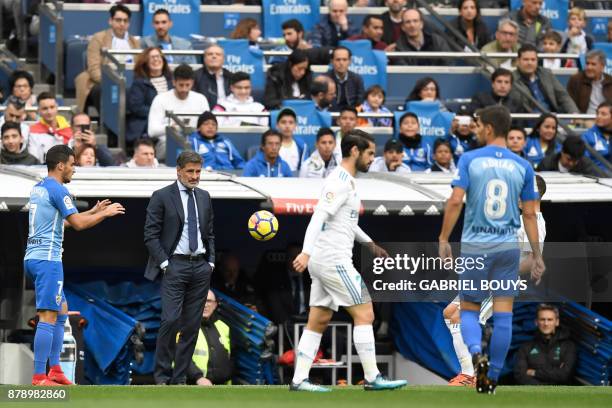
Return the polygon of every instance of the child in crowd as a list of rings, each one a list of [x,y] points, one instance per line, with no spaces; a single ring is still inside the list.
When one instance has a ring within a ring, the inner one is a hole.
[[[450,173],[454,173],[456,168],[453,159],[453,155],[451,151],[451,146],[449,141],[441,138],[435,139],[433,150],[434,148],[434,157],[433,155],[434,162],[430,168],[426,170],[426,173],[437,172]]]
[[[569,10],[568,17],[568,27],[564,35],[564,39],[561,51],[563,53],[585,54],[593,48],[594,39],[590,35],[586,34],[584,30],[586,26],[586,13],[582,8],[574,7]],[[563,66],[568,67],[579,67],[579,60],[572,59],[568,59]]]
[[[365,101],[357,109],[358,112],[378,113],[390,113],[390,110],[384,106],[386,95],[384,90],[378,85],[374,85],[367,89],[365,96]],[[392,118],[359,118],[358,122],[358,126],[385,127],[392,127]]]
[[[557,32],[553,30],[549,30],[544,34],[542,42],[542,49],[544,53],[560,53],[562,44],[562,39],[561,35]],[[545,58],[541,59],[543,68],[553,69],[562,67],[562,60],[559,58]]]

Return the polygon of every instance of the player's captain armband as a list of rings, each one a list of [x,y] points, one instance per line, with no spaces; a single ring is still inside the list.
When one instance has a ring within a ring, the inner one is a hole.
[[[70,198],[67,194],[63,199],[64,207],[65,205],[66,210],[70,210],[74,209],[74,206],[71,197]]]

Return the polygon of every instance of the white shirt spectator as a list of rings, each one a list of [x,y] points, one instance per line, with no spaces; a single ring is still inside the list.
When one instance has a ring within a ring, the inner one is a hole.
[[[208,102],[205,96],[194,91],[190,91],[187,98],[183,100],[177,98],[173,89],[166,92],[158,94],[154,98],[150,108],[148,120],[148,128],[147,132],[150,137],[165,137],[165,129],[171,122],[166,116],[166,111],[193,113],[197,115],[188,118],[189,122],[189,126],[196,127],[198,115],[205,111],[209,111],[210,109]]]
[[[212,110],[216,111],[254,113],[264,112],[265,108],[261,103],[254,101],[253,97],[248,97],[246,100],[242,101],[235,97],[234,94],[230,94],[227,98],[219,99],[216,107]],[[262,117],[244,116],[238,117],[234,116],[230,117],[218,116],[217,119],[220,127],[227,126],[239,126],[243,123],[245,123],[262,126],[269,126],[269,117]]]
[[[333,153],[327,167],[318,150],[315,150],[307,160],[305,160],[301,167],[299,174],[299,177],[310,178],[325,178],[337,167],[338,163],[334,154]]]
[[[292,171],[298,170],[300,161],[300,155],[298,147],[296,142],[293,139],[291,145],[285,146],[287,145],[282,144],[280,150],[279,155],[289,166]]]
[[[159,163],[157,159],[154,159],[154,161],[152,165],[150,166],[140,166],[135,162],[134,157],[124,164],[125,167],[132,168],[156,168],[160,167]]]
[[[388,168],[385,161],[385,157],[376,157],[370,166],[368,172],[380,172],[389,173],[391,172]],[[400,174],[404,174],[411,173],[411,168],[402,162],[396,169],[394,173]]]

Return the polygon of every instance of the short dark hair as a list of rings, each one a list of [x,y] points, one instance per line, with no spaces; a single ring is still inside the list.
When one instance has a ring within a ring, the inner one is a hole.
[[[155,145],[152,139],[144,137],[135,140],[133,145],[133,149],[135,150],[142,145],[151,147],[151,148],[155,149]]]
[[[56,145],[52,147],[47,151],[45,159],[48,171],[56,170],[55,169],[59,163],[68,163],[70,156],[76,157],[74,151],[67,145],[62,144],[60,145]]]
[[[386,98],[386,94],[383,88],[379,85],[372,85],[366,90],[365,94],[365,98],[367,101],[367,98],[371,95],[369,94],[377,93],[381,93],[383,97],[383,104]]]
[[[12,129],[17,130],[20,135],[22,135],[21,131],[21,127],[19,123],[8,121],[10,122],[5,122],[2,126],[0,130],[0,135],[4,135],[5,131],[11,130]]]
[[[521,46],[518,51],[518,58],[520,58],[524,52],[535,52],[537,55],[538,50],[537,49],[534,45],[528,43]]]
[[[309,62],[308,54],[303,50],[298,48],[296,48],[288,57],[289,66],[297,65],[297,64],[305,62]]]
[[[381,21],[382,22],[383,20],[381,16],[379,15],[369,15],[365,17],[362,23],[362,27],[369,27],[370,24],[373,19],[376,19]]]
[[[452,153],[452,148],[450,143],[449,141],[442,138],[438,138],[436,139],[435,139],[433,147],[433,153],[435,154],[437,150],[440,146],[447,146]]]
[[[158,15],[163,14],[167,15],[170,20],[171,20],[171,16],[167,9],[163,8],[159,8],[154,12],[153,17],[157,16]]]
[[[535,177],[537,187],[539,195],[539,199],[541,200],[544,195],[546,191],[546,183],[544,179],[541,175],[537,174]]]
[[[348,47],[344,46],[338,46],[334,48],[331,53],[331,59],[333,60],[336,51],[341,50],[346,50],[348,53],[350,59],[352,57],[352,53],[351,51]]]
[[[359,129],[355,129],[350,131],[342,137],[341,145],[342,157],[349,157],[351,149],[356,145],[360,154],[368,148],[370,143],[375,143],[374,137],[368,133]]]
[[[26,105],[26,103],[16,96],[15,95],[11,95],[7,98],[6,105],[6,106],[11,105],[13,105],[17,110],[25,109]]]
[[[358,116],[358,112],[356,108],[351,106],[346,106],[342,108],[339,113],[340,115],[340,116],[345,112],[351,112],[355,114],[355,116]]]
[[[393,138],[387,141],[384,146],[384,152],[393,151],[398,153],[402,153],[404,150],[403,144],[398,140]]]
[[[39,103],[43,100],[51,99],[56,100],[56,96],[53,93],[45,91],[43,92],[41,92],[37,97],[37,104],[41,104]]]
[[[297,32],[304,32],[304,28],[302,24],[299,20],[295,19],[291,19],[282,23],[282,30],[290,29],[294,29]]]
[[[605,101],[601,103],[597,106],[596,112],[597,111],[601,108],[606,107],[609,109],[610,113],[612,113],[612,102],[606,101]]]
[[[271,136],[276,136],[280,138],[282,141],[282,137],[281,135],[278,131],[271,129],[269,129],[262,134],[261,139],[261,146],[264,146],[266,142],[266,139]]]
[[[511,126],[506,136],[512,131],[518,131],[522,133],[525,140],[527,140],[527,134],[524,128],[523,128],[519,126]]]
[[[542,303],[537,306],[536,311],[536,318],[537,318],[540,312],[543,311],[550,311],[554,312],[557,318],[559,318],[559,309],[555,306],[551,304]]]
[[[335,134],[334,134],[333,130],[327,127],[320,127],[316,135],[316,141],[318,142],[321,137],[328,135],[330,135],[335,138]]]
[[[412,112],[405,112],[400,118],[398,124],[398,126],[402,126],[401,125],[406,118],[410,117],[414,118],[417,122],[417,123],[421,123],[419,121],[418,115]]]
[[[117,12],[121,12],[125,13],[128,17],[128,21],[131,17],[131,12],[129,8],[122,4],[116,4],[111,7],[109,11],[111,19],[112,18],[113,18]]]
[[[31,89],[32,88],[34,87],[34,79],[31,73],[27,71],[23,70],[17,70],[12,72],[9,81],[10,90],[12,91],[13,87],[14,87],[17,80],[22,79],[26,79]]]
[[[503,68],[497,68],[493,73],[491,76],[491,82],[494,82],[498,77],[503,76],[508,76],[510,77],[510,81],[512,84],[513,80],[513,75],[511,71],[507,69]]]
[[[294,110],[290,108],[283,108],[283,110],[282,108],[277,116],[276,121],[277,125],[284,116],[289,116],[293,117],[294,120],[297,121],[297,116]]]
[[[509,111],[506,107],[499,105],[493,105],[477,110],[475,115],[483,125],[490,125],[493,129],[494,135],[497,137],[506,137],[511,125],[512,119]]]
[[[251,82],[251,78],[249,74],[245,72],[240,71],[236,71],[238,72],[233,73],[229,79],[229,82],[230,86],[234,85],[239,82],[247,80]]]
[[[311,96],[315,96],[319,94],[320,93],[327,93],[329,87],[328,82],[324,81],[313,81],[310,87],[310,94]]]
[[[568,136],[563,143],[562,148],[562,152],[569,155],[572,159],[576,160],[580,160],[584,155],[585,149],[586,149],[584,141],[580,137],[576,136]]]
[[[203,160],[202,156],[198,153],[192,150],[187,150],[181,152],[177,159],[177,167],[183,169],[187,164],[192,163],[201,165],[203,164]]]
[[[547,32],[543,35],[542,40],[543,41],[548,39],[553,41],[560,45],[562,44],[563,40],[561,35],[556,31],[551,29],[552,30],[545,31]]]
[[[195,75],[193,70],[190,65],[184,64],[180,64],[182,65],[177,66],[174,71],[173,74],[174,79],[177,80],[181,79],[186,80],[191,79],[195,79]]]

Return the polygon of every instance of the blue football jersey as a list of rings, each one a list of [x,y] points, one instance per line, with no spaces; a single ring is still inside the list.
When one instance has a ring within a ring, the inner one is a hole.
[[[523,201],[529,201],[539,199],[533,168],[527,161],[505,148],[494,146],[487,146],[463,154],[459,162],[456,175],[451,183],[452,187],[460,187],[466,191],[466,205],[462,238],[462,242],[485,243],[506,243],[517,241],[517,231],[520,226],[519,198]]]
[[[33,187],[30,197],[29,220],[29,232],[25,259],[33,259],[53,261],[61,261],[64,230],[63,220],[70,215],[78,212],[66,187],[59,183],[53,177],[47,177]]]

